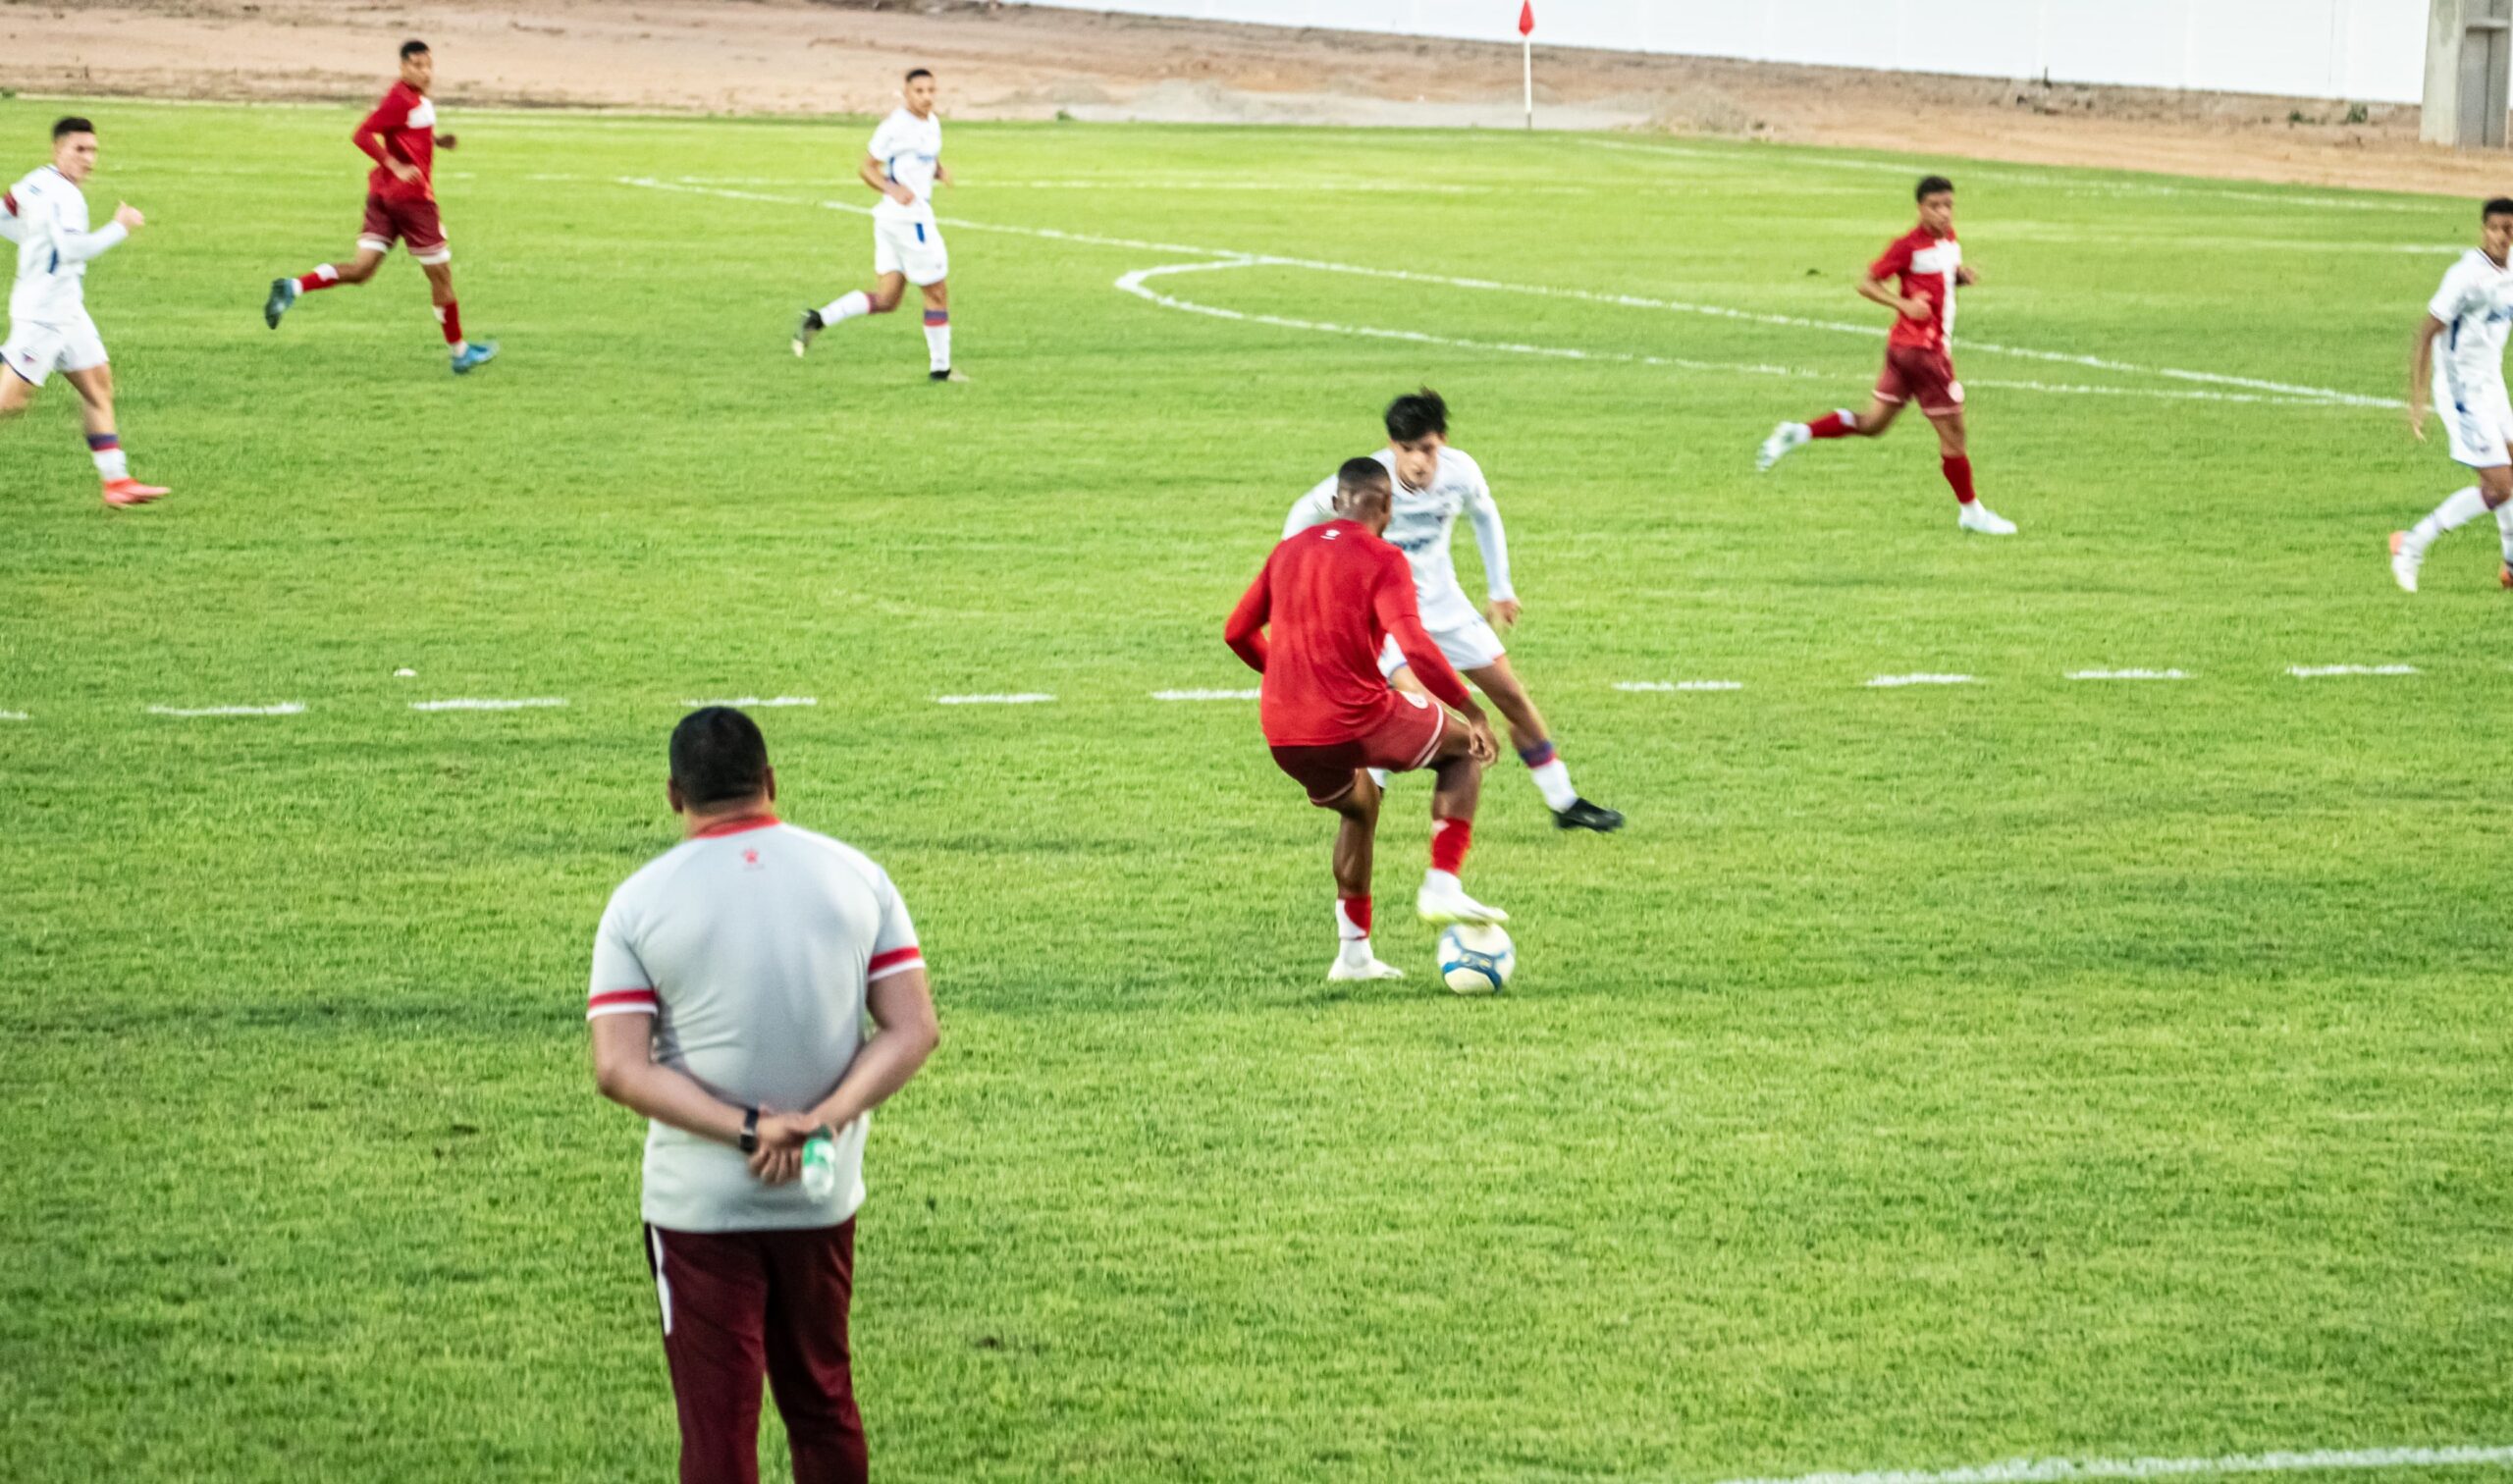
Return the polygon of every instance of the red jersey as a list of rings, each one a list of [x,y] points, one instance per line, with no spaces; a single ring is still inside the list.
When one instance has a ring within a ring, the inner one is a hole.
[[[432,173],[436,113],[433,100],[403,81],[397,81],[359,126],[352,139],[360,150],[378,161],[369,178],[370,191],[389,199],[433,199]],[[398,159],[416,168],[419,179],[404,183],[384,166],[388,158]]]
[[[1961,250],[1953,233],[1938,238],[1922,228],[1917,228],[1892,243],[1868,269],[1870,278],[1881,283],[1899,278],[1898,292],[1905,297],[1922,299],[1932,307],[1932,315],[1923,321],[1897,314],[1890,334],[1889,345],[1950,350],[1954,323],[1956,277],[1961,264]]]
[[[1411,566],[1401,551],[1348,518],[1296,533],[1279,544],[1229,618],[1224,638],[1245,662],[1263,675],[1259,715],[1265,738],[1273,746],[1330,746],[1365,737],[1383,725],[1398,703],[1376,662],[1391,634],[1427,690],[1445,704],[1463,710],[1470,703],[1463,681],[1420,626]]]

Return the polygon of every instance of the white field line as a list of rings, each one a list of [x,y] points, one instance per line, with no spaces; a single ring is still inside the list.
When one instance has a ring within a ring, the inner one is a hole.
[[[1289,268],[1482,291],[1579,300],[1621,308],[1639,308],[1882,339],[1887,330],[1874,325],[1833,321],[1549,285],[1521,284],[1248,252],[939,217],[938,223],[952,228],[1096,245],[1179,253],[1224,261],[1209,266]],[[2135,375],[2236,388],[2326,404],[2393,408],[2397,402],[2323,388],[2171,367],[2150,367],[2112,359],[1972,341],[1964,344],[1966,350]],[[1117,280],[1117,287],[1170,307],[1295,328],[1317,329],[1484,349],[1483,344],[1396,331],[1367,332],[1292,320],[1269,320],[1179,301],[1173,305],[1141,289],[1141,278],[1132,273]],[[775,204],[812,206],[868,216],[872,209],[834,200],[814,200],[623,176],[617,185]],[[1712,363],[1527,347],[1534,353],[1721,370],[1736,368]],[[1817,373],[1771,367],[1769,373],[1811,376]],[[1143,276],[1205,265],[1141,270]],[[2228,396],[2214,400],[2262,400]],[[2100,389],[2051,389],[2081,393]],[[2019,385],[1974,381],[1974,385]]]
[[[2190,678],[2189,673],[2180,669],[2124,668],[2120,669],[2087,669],[2068,672],[2064,678],[2079,681],[2121,680],[2129,681],[2179,680]]]
[[[409,703],[409,710],[426,713],[478,711],[482,712],[562,708],[568,704],[564,698],[537,697],[513,699],[457,698]]]
[[[29,713],[18,711],[0,711],[0,721],[26,721],[31,719]]]
[[[1260,698],[1262,692],[1257,689],[1176,689],[1150,692],[1151,699],[1160,702],[1203,702],[1253,700]]]
[[[1742,682],[1712,679],[1689,679],[1677,681],[1627,681],[1615,682],[1612,688],[1620,692],[1664,693],[1738,691],[1743,688]]]
[[[2289,665],[2284,673],[2297,678],[2317,678],[2346,676],[2390,676],[2413,675],[2419,672],[2416,666],[2398,663],[2371,665],[2341,663],[2321,665]]]
[[[2327,196],[2301,196],[2228,187],[2091,180],[2030,169],[2017,169],[1987,161],[1964,165],[1963,173],[2008,185],[2017,185],[2091,194],[2200,198],[2310,208],[2400,213],[2430,213],[2449,209],[2438,203]],[[1578,136],[1574,141],[1611,150],[1729,164],[1757,171],[1777,166],[1880,173],[1915,180],[1935,167],[1799,153],[1776,154],[1758,159],[1744,153]]]
[[[819,704],[817,698],[782,696],[765,698],[746,696],[733,698],[685,700],[682,704],[692,708],[711,707],[769,708],[815,707]]]
[[[1869,688],[1888,688],[1928,685],[1954,685],[1975,683],[1975,677],[1967,674],[1920,672],[1916,673],[1878,675],[1863,683]]]
[[[935,697],[936,704],[949,706],[960,705],[1020,705],[1052,703],[1056,698],[1052,693],[1006,693],[998,694],[954,695]]]
[[[2025,1458],[1937,1471],[1903,1470],[1818,1473],[1790,1477],[1731,1479],[1722,1484],[2056,1484],[2083,1480],[2143,1480],[2200,1475],[2216,1476],[2323,1471],[2513,1465],[2513,1447],[2471,1445],[2282,1452],[2202,1458]]]
[[[269,716],[293,716],[304,713],[306,709],[303,703],[291,702],[267,706],[224,706],[188,709],[181,709],[153,705],[147,708],[148,714],[177,718],[193,718]]]

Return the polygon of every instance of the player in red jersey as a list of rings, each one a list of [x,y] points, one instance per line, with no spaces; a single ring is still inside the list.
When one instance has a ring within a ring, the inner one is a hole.
[[[436,132],[437,112],[429,92],[433,77],[433,55],[423,41],[411,40],[401,47],[401,78],[353,132],[352,143],[374,160],[356,258],[345,267],[326,263],[299,277],[274,280],[265,306],[266,323],[273,329],[302,294],[346,284],[363,284],[373,277],[396,239],[401,240],[427,277],[436,313],[456,375],[465,374],[496,355],[496,342],[470,343],[464,339],[451,269],[451,252],[431,184],[434,150],[455,148],[455,134]]]
[[[1426,922],[1499,923],[1508,915],[1467,897],[1457,874],[1469,846],[1482,768],[1498,755],[1490,724],[1418,618],[1412,569],[1404,554],[1381,538],[1392,515],[1393,490],[1387,468],[1372,458],[1356,458],[1339,469],[1335,520],[1300,531],[1279,544],[1227,621],[1225,641],[1262,678],[1261,725],[1277,767],[1306,787],[1311,802],[1342,817],[1334,851],[1339,950],[1330,980],[1401,979],[1402,971],[1377,960],[1370,947],[1371,873],[1380,793],[1366,769],[1433,769],[1431,865],[1417,900]],[[1379,670],[1378,657],[1391,636],[1428,693],[1460,714],[1457,719],[1425,697],[1393,692]]]
[[[1850,436],[1877,437],[1890,428],[1905,404],[1915,399],[1939,435],[1944,475],[1958,501],[1958,528],[1980,534],[2012,536],[2017,528],[1977,502],[1967,450],[1962,390],[1951,357],[1957,289],[1978,283],[1976,272],[1964,264],[1953,225],[1953,186],[1947,178],[1931,175],[1916,186],[1918,224],[1872,264],[1857,291],[1861,295],[1898,313],[1889,337],[1886,364],[1867,408],[1855,414],[1843,408],[1809,423],[1783,422],[1761,447],[1756,466],[1766,472],[1790,451],[1811,441]]]

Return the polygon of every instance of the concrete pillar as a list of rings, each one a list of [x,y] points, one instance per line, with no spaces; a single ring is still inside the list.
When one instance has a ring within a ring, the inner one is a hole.
[[[2513,0],[2432,0],[2421,128],[2423,141],[2463,148],[2503,148],[2507,142],[2508,106],[2513,104]]]

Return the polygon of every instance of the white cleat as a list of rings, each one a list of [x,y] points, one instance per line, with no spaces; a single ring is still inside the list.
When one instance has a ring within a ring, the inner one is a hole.
[[[1962,530],[1982,535],[2008,536],[2016,534],[2017,528],[2014,523],[2000,516],[1975,500],[1959,506],[1958,527]]]
[[[1761,446],[1757,455],[1756,466],[1758,471],[1767,472],[1787,453],[1810,442],[1812,436],[1808,425],[1802,423],[1785,422],[1777,427]]]
[[[2412,545],[2406,532],[2394,532],[2389,539],[2390,564],[2395,581],[2403,592],[2414,594],[2419,591],[2419,575],[2424,552]]]
[[[1365,964],[1354,965],[1339,955],[1329,971],[1328,978],[1330,982],[1378,980],[1403,979],[1406,973],[1400,968],[1371,957]]]
[[[1423,922],[1436,926],[1460,923],[1485,925],[1496,925],[1508,922],[1508,914],[1503,910],[1480,903],[1466,895],[1461,887],[1437,888],[1426,883],[1417,893],[1417,913]]]

